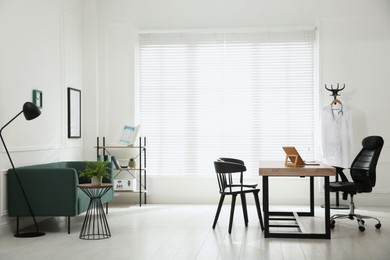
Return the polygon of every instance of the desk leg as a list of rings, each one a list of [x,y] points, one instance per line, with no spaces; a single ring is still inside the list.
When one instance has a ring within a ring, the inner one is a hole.
[[[310,176],[310,216],[314,216],[314,209],[315,205],[314,200],[314,177],[312,176]]]
[[[269,193],[268,180],[268,176],[263,176],[263,203],[264,221],[264,237],[267,238],[269,237]]]
[[[329,181],[329,176],[324,176],[324,182],[325,180],[324,188],[325,206],[324,211],[325,209],[325,233],[326,233],[325,237],[328,239],[332,238],[331,237],[330,230],[330,200]]]

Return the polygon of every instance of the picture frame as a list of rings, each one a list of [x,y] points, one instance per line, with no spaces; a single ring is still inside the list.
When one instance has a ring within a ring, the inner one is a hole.
[[[81,138],[81,90],[80,90],[73,88],[68,88],[67,93],[68,91],[68,138]]]
[[[139,128],[139,124],[138,126],[134,126],[124,125],[123,127],[122,134],[120,139],[120,143],[126,145],[130,146],[134,145],[136,139],[138,135]]]
[[[34,89],[32,93],[33,101],[33,102],[38,108],[42,109],[43,105],[43,96],[42,91]]]

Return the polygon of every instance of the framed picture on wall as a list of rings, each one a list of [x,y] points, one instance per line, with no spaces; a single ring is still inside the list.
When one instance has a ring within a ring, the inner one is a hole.
[[[68,138],[81,138],[81,90],[76,89],[72,88],[68,88]]]
[[[33,93],[33,102],[38,108],[42,109],[43,105],[43,96],[42,91],[38,90],[35,90],[34,88]]]

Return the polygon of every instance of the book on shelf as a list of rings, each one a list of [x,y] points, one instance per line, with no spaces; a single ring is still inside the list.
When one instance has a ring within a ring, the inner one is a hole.
[[[122,168],[115,156],[111,156],[111,160],[114,165],[117,170],[118,168],[118,170]]]

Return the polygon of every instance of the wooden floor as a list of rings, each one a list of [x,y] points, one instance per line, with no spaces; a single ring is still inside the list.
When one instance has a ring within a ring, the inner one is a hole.
[[[360,232],[355,222],[348,220],[338,221],[333,231],[331,240],[293,239],[264,239],[260,226],[257,220],[254,206],[248,206],[249,214],[249,226],[245,228],[240,207],[237,205],[232,234],[227,233],[229,206],[223,206],[220,219],[214,231],[211,227],[217,205],[148,205],[140,207],[133,205],[111,206],[107,216],[112,235],[109,239],[90,241],[80,240],[78,236],[84,218],[84,214],[71,219],[71,234],[67,235],[65,218],[51,218],[39,223],[42,231],[46,232],[46,236],[37,238],[13,238],[13,227],[4,226],[0,230],[0,260],[41,259],[154,259],[158,260],[165,259],[224,259],[291,259],[295,260],[304,259],[362,259],[367,260],[390,259],[390,208],[371,208],[357,209],[358,212],[378,216],[382,222],[382,228],[376,231],[373,220],[366,221],[366,232]],[[308,228],[313,227],[317,228],[323,225],[323,212],[322,208],[316,208],[316,216],[314,220],[306,221]]]

